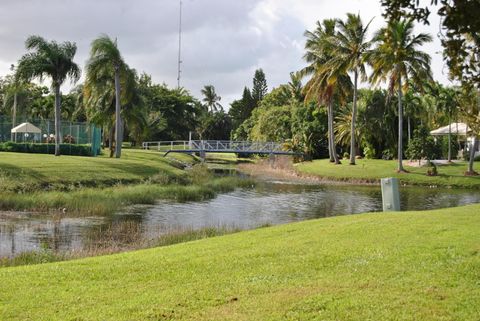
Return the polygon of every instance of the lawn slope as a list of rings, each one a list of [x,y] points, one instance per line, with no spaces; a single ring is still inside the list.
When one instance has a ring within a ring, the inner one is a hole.
[[[0,269],[0,320],[297,320],[480,320],[480,204],[465,207],[422,212],[376,213],[336,217],[266,228],[165,247],[74,261]]]
[[[98,157],[61,156],[56,158],[54,155],[0,152],[0,191],[20,191],[24,192],[37,191],[44,188],[55,189],[64,189],[73,186],[109,186],[119,182],[126,183],[137,183],[159,173],[173,177],[184,174],[182,170],[177,168],[177,162],[171,158],[164,158],[162,153],[145,150],[123,150],[121,159],[109,158],[106,154]],[[176,154],[171,156],[183,162],[192,162],[193,160],[190,156]]]
[[[360,183],[367,182],[379,182],[381,178],[388,177],[397,177],[402,184],[451,187],[469,188],[480,189],[480,176],[464,176],[467,166],[465,162],[438,166],[439,176],[426,176],[427,168],[423,167],[405,167],[408,173],[396,173],[397,162],[393,160],[389,161],[383,160],[370,160],[364,159],[356,160],[357,165],[349,165],[347,160],[339,165],[331,164],[328,159],[323,159],[297,164],[294,168],[300,173],[315,176],[327,179],[356,182]]]

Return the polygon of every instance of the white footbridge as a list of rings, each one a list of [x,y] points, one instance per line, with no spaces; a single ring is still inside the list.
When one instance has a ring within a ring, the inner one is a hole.
[[[188,141],[161,141],[143,142],[142,145],[143,149],[156,150],[164,153],[164,157],[171,153],[199,153],[203,159],[206,153],[233,153],[250,154],[273,155],[297,155],[299,154],[285,148],[285,144],[273,142],[262,142],[240,141],[212,140],[192,140]]]

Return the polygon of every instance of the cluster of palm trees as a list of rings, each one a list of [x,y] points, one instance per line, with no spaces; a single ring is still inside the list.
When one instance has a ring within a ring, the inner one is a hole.
[[[375,85],[385,82],[392,94],[396,91],[398,98],[398,171],[404,171],[402,162],[403,148],[403,104],[402,94],[409,88],[410,84],[415,84],[417,88],[421,89],[426,80],[432,80],[429,55],[418,48],[432,39],[428,34],[421,33],[415,36],[414,27],[412,20],[389,21],[387,25],[376,32],[372,38],[368,40],[368,30],[370,22],[365,25],[358,14],[348,14],[345,21],[338,19],[327,19],[318,23],[314,31],[305,31],[306,41],[306,52],[304,58],[310,64],[301,71],[303,76],[311,76],[305,87],[305,100],[317,99],[320,105],[327,105],[328,127],[328,140],[330,160],[336,163],[340,163],[336,150],[334,132],[334,104],[345,106],[350,99],[352,104],[351,113],[350,144],[350,164],[354,165],[356,156],[356,129],[358,81],[367,81]],[[371,69],[370,75],[367,74],[367,68]]]
[[[82,99],[88,104],[99,106],[115,106],[114,111],[115,123],[112,127],[115,131],[115,149],[114,154],[118,159],[121,155],[122,133],[121,106],[122,100],[129,101],[129,87],[134,79],[134,71],[124,62],[117,45],[117,41],[103,34],[92,42],[90,57],[86,67],[87,72]],[[78,81],[81,73],[80,68],[74,61],[77,48],[75,43],[69,42],[58,43],[54,41],[48,41],[39,36],[31,36],[24,42],[28,52],[20,58],[15,73],[15,83],[19,84],[28,82],[34,79],[42,80],[50,77],[55,99],[55,155],[59,157],[61,137],[60,131],[61,113],[61,98],[60,87],[69,77],[73,84]]]

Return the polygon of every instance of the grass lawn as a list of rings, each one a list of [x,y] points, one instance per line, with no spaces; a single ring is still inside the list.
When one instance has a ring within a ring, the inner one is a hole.
[[[323,320],[480,320],[480,204],[464,207],[423,212],[377,213],[336,217],[266,228],[159,248],[66,262],[17,267],[0,268],[0,320]]]
[[[426,175],[427,168],[423,167],[405,167],[409,173],[396,173],[397,161],[375,160],[370,160],[364,159],[356,160],[357,165],[353,166],[348,164],[348,161],[343,161],[341,165],[335,165],[330,163],[328,159],[323,159],[297,164],[295,168],[298,172],[319,177],[336,180],[376,182],[385,177],[397,177],[402,184],[421,185],[432,186],[430,185],[480,189],[480,176],[472,177],[463,176],[468,166],[465,162],[447,165],[437,166],[439,175],[432,177]]]
[[[171,176],[182,175],[183,171],[175,167],[170,158],[164,158],[162,153],[153,151],[126,149],[122,151],[122,157],[118,159],[108,157],[108,151],[101,156],[95,157],[64,156],[56,157],[52,155],[4,152],[0,152],[0,190],[35,190],[45,186],[67,186],[71,184],[91,186],[111,185],[117,182],[138,182],[156,174],[162,173]],[[192,162],[192,157],[182,154],[172,154],[171,157],[184,162]]]

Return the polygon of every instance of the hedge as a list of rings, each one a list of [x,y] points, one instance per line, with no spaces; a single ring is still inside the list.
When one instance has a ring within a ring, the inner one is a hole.
[[[35,153],[46,154],[55,154],[55,144],[24,143],[4,142],[6,143],[0,143],[0,151],[9,152]],[[86,156],[92,156],[92,151],[90,145],[80,144],[60,144],[60,153],[63,155]]]

